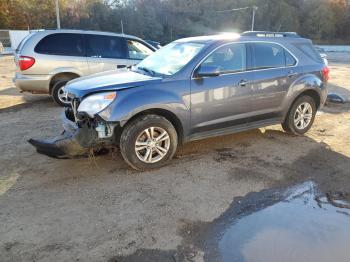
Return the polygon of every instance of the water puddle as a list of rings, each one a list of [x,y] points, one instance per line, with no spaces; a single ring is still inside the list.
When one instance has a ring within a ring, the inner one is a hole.
[[[346,200],[349,196],[340,192],[324,194],[318,190],[315,184],[311,182],[306,182],[300,185],[287,189],[271,189],[249,194],[241,198],[236,198],[228,210],[211,223],[189,223],[182,231],[184,238],[182,245],[172,252],[163,255],[155,250],[143,250],[140,261],[181,261],[230,261],[267,262],[279,261],[306,261],[311,262],[334,261],[341,262],[350,261],[350,205]],[[129,257],[124,257],[118,261],[136,261],[135,254]],[[192,256],[198,253],[202,253],[201,258]],[[185,254],[192,254],[191,259]]]
[[[321,195],[313,183],[308,182],[292,189],[283,194],[276,192],[268,197],[269,206],[265,207],[263,202],[259,201],[252,206],[245,199],[239,204],[248,208],[253,207],[252,213],[238,219],[226,220],[222,219],[210,238],[209,242],[214,240],[217,245],[215,258],[220,261],[310,261],[350,261],[350,216],[348,203],[343,200],[345,196],[340,193]],[[274,199],[279,201],[271,203]]]

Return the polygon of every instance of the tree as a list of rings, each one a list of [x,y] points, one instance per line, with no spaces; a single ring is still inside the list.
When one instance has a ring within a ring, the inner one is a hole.
[[[178,38],[197,35],[210,34],[226,31],[234,31],[239,32],[251,29],[252,8],[234,12],[216,12],[236,8],[257,6],[255,25],[255,30],[286,31],[295,31],[306,37],[321,41],[335,42],[339,40],[344,41],[350,41],[350,18],[349,1],[344,0],[214,0],[60,0],[61,23],[63,28],[71,28],[122,32],[121,21],[123,21],[124,33],[136,35],[142,38],[156,40],[165,43]],[[56,28],[55,7],[55,0],[0,0],[0,28],[13,29]]]

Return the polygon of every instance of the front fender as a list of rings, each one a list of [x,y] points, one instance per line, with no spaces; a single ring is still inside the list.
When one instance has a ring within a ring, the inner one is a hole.
[[[184,130],[188,130],[188,126],[190,122],[190,91],[188,81],[181,83],[177,82],[176,86],[170,83],[163,85],[148,86],[136,87],[123,90],[117,92],[117,98],[105,111],[100,114],[107,122],[119,122],[121,127],[122,127],[134,116],[144,111],[158,109],[165,110],[175,115],[180,121]]]
[[[285,98],[283,115],[284,117],[288,114],[289,109],[298,96],[305,92],[310,91],[316,92],[320,98],[320,104],[323,105],[326,99],[327,95],[327,87],[326,85],[321,79],[314,75],[310,74],[308,74],[296,79],[294,82],[292,82]]]

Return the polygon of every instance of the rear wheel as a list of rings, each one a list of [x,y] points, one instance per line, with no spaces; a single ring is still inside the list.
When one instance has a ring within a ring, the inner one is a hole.
[[[314,121],[316,113],[316,105],[314,99],[309,96],[305,95],[298,98],[293,104],[288,113],[287,117],[285,121],[282,125],[283,129],[288,133],[296,135],[301,135],[307,132],[311,127]]]
[[[173,125],[165,118],[157,115],[145,115],[147,116],[142,116],[134,120],[125,127],[121,135],[120,144],[121,153],[125,161],[133,168],[139,170],[149,170],[161,167],[171,160],[177,150],[178,138],[177,133]]]
[[[64,87],[69,80],[60,80],[55,83],[52,88],[52,97],[53,99],[58,105],[68,107],[66,106],[70,106],[70,102],[71,102],[67,95],[67,94],[64,89]]]

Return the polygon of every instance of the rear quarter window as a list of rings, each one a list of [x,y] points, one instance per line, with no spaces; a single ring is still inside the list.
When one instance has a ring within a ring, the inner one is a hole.
[[[57,34],[52,34],[45,37],[41,40],[39,42],[36,46],[34,50],[36,53],[43,54],[53,55],[74,56],[85,56],[84,43],[82,36],[80,34],[66,33],[55,33]]]
[[[19,44],[15,50],[15,53],[20,53],[23,48],[25,44],[34,34],[35,33],[31,33],[24,38],[22,40]]]
[[[323,63],[323,61],[319,53],[315,50],[314,46],[310,43],[294,43],[293,45],[298,49],[304,54],[316,62],[321,63]]]
[[[286,50],[284,50],[285,54],[286,64],[286,66],[292,66],[296,65],[297,62],[295,58]]]

